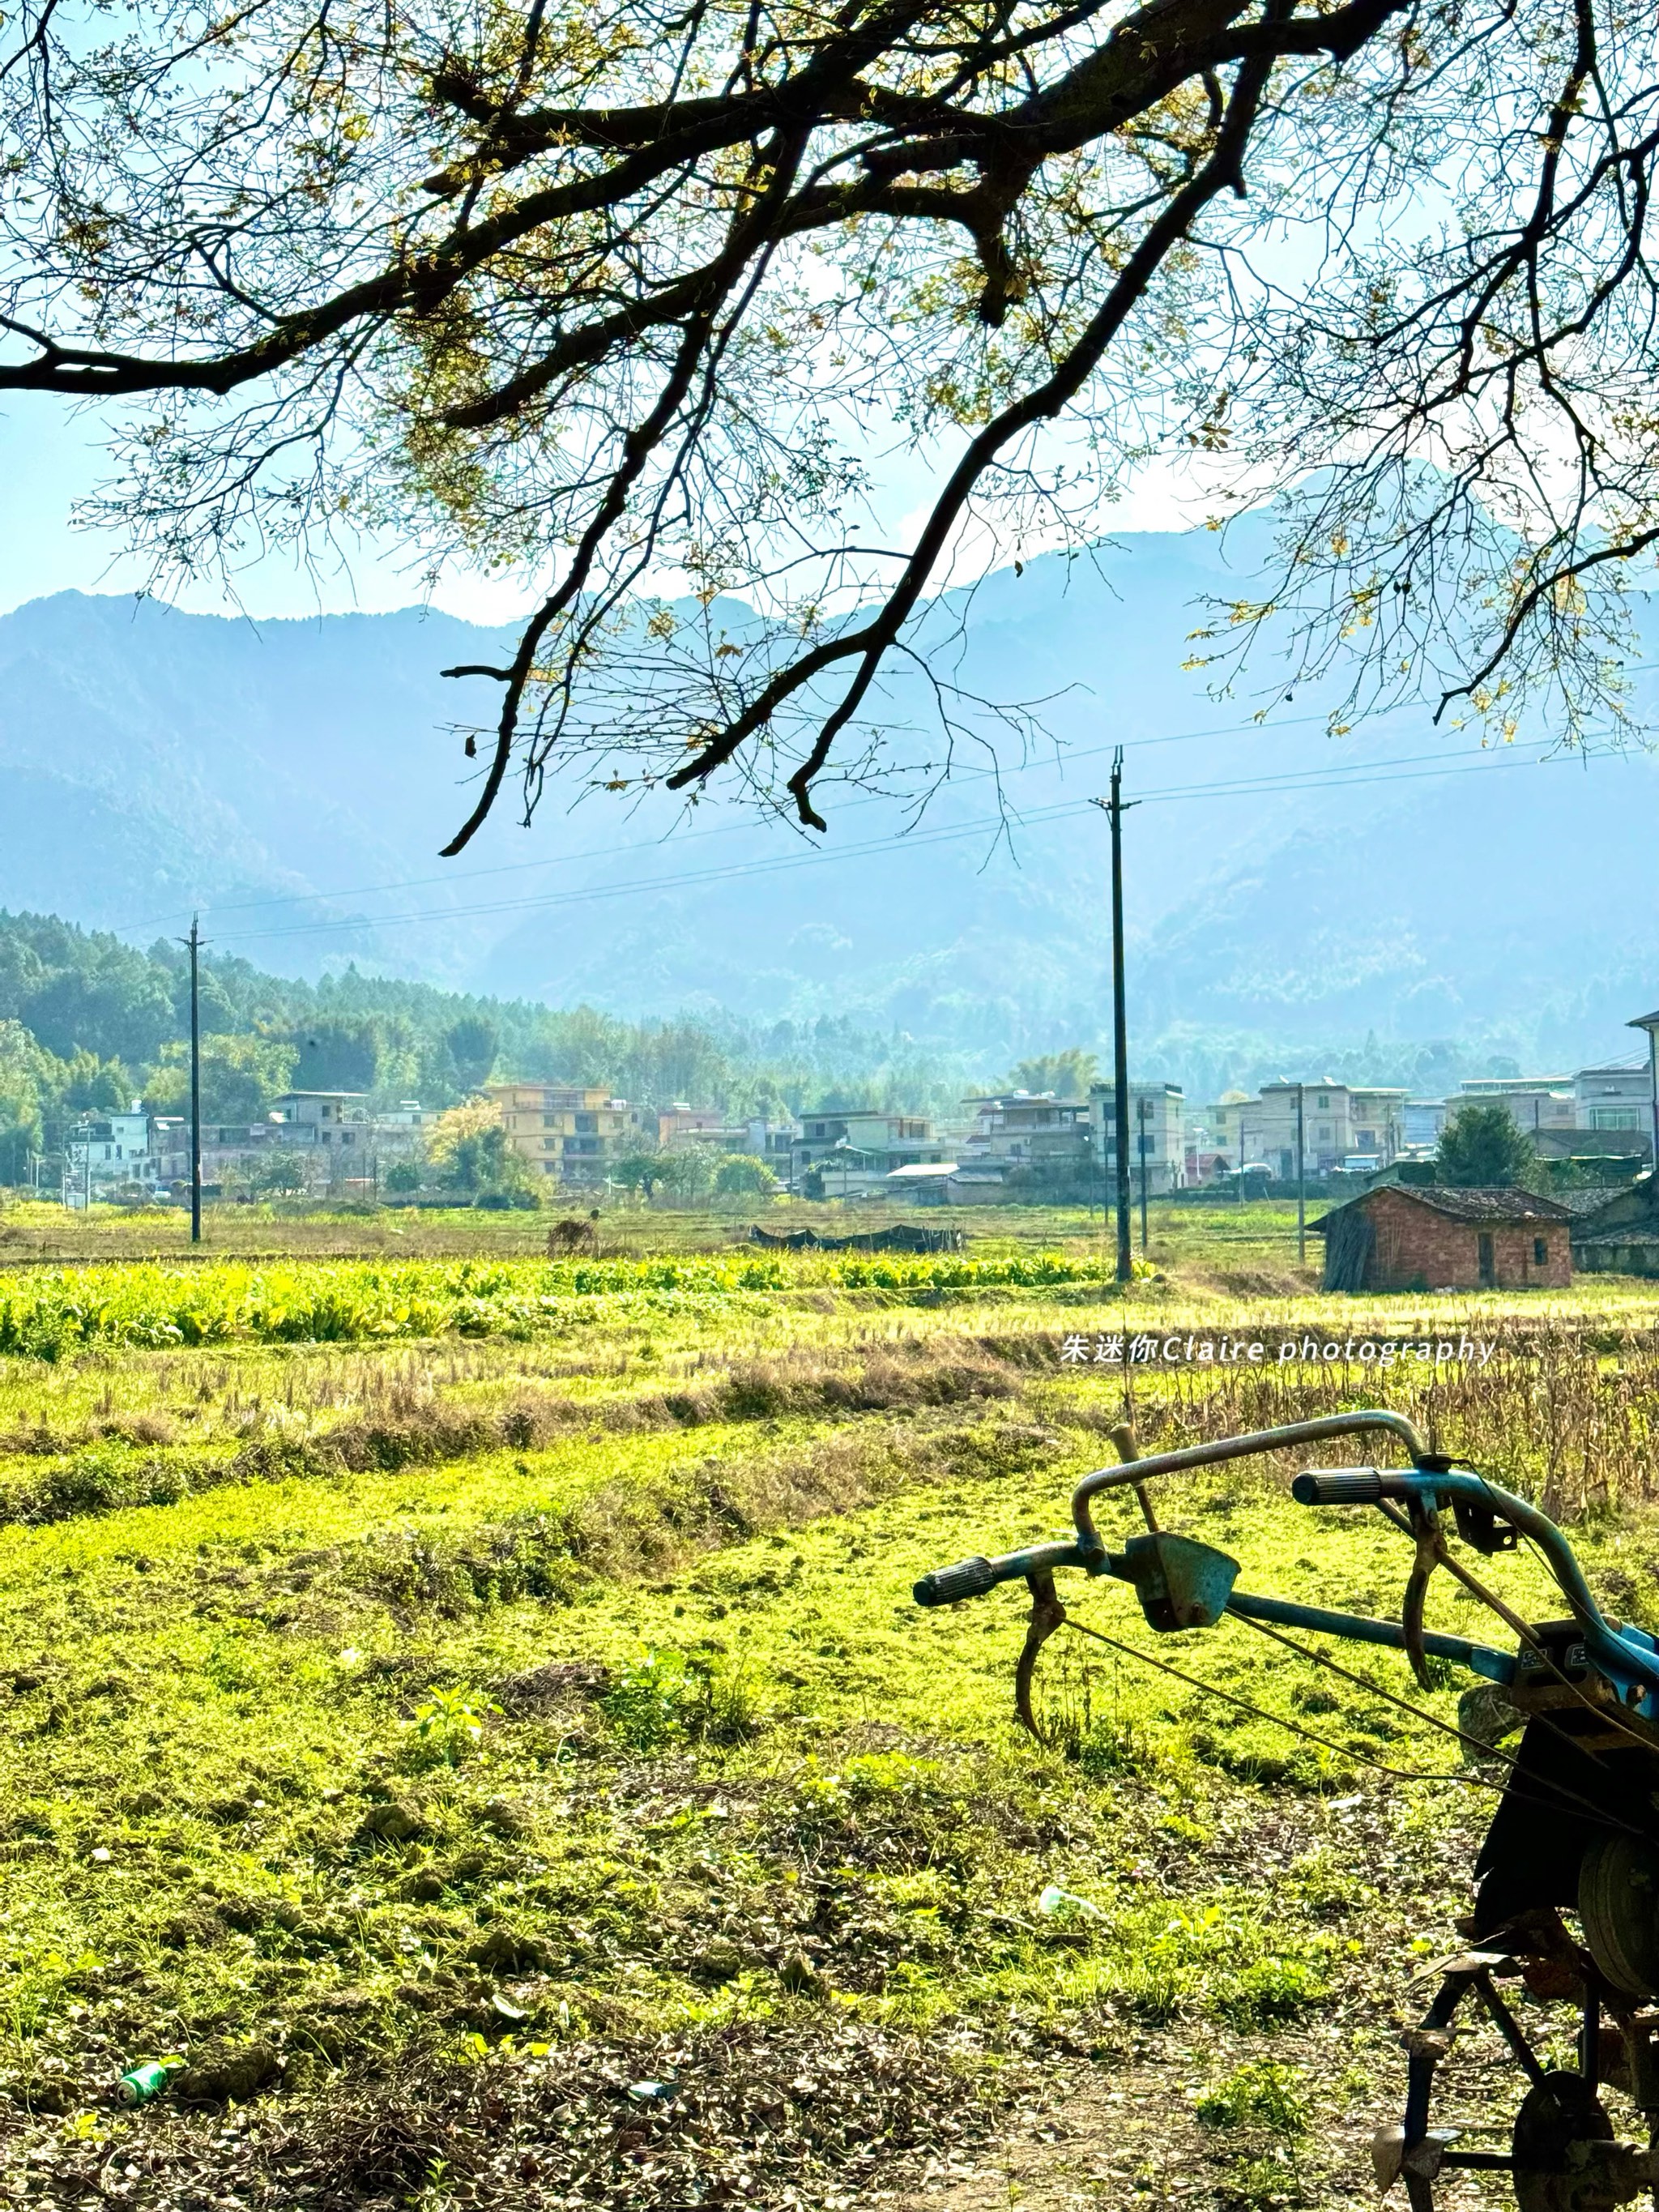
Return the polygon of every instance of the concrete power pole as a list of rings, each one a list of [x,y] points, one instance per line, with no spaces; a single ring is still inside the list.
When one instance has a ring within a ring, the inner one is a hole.
[[[1111,842],[1111,904],[1114,1011],[1114,1113],[1115,1154],[1116,1279],[1126,1285],[1133,1279],[1131,1242],[1131,1173],[1129,1154],[1129,1113],[1123,933],[1121,817],[1127,807],[1121,798],[1121,748],[1115,753],[1108,799],[1096,801],[1109,816]]]
[[[198,918],[193,916],[190,936],[185,940],[190,957],[190,988],[191,1240],[193,1245],[201,1243],[202,1188],[199,996],[199,953],[201,944]]]
[[[1304,1085],[1299,1079],[1297,1085],[1297,1144],[1298,1265],[1305,1266],[1306,1250]]]

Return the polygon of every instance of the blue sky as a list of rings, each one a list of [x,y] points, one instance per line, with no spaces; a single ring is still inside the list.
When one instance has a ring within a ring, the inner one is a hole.
[[[118,532],[74,526],[75,503],[92,492],[107,471],[100,420],[46,396],[7,393],[0,402],[0,614],[33,599],[67,589],[109,593],[141,589],[145,568],[125,550]],[[392,556],[366,546],[347,573],[316,580],[283,559],[269,558],[242,579],[242,611],[268,619],[348,611],[381,611],[416,604],[421,596],[417,580]],[[488,622],[510,620],[524,601],[522,589],[460,578],[439,594],[439,604],[455,614]],[[202,612],[235,613],[237,603],[216,584],[179,595],[179,603]]]
[[[0,615],[34,598],[68,589],[110,593],[143,589],[147,574],[114,532],[74,526],[73,510],[108,471],[100,419],[44,394],[0,394]],[[349,570],[316,578],[285,559],[271,556],[239,579],[240,604],[215,582],[170,597],[197,612],[246,614],[271,619],[326,612],[384,611],[419,603],[419,573],[392,548],[364,544],[354,556]],[[1201,495],[1168,470],[1153,466],[1102,519],[1112,532],[1179,529],[1193,526],[1206,512]],[[875,501],[895,538],[903,539],[918,527],[935,486],[939,459],[904,451],[893,441],[873,460],[880,481]],[[522,583],[453,574],[434,596],[439,607],[462,618],[489,623],[514,621],[530,596]],[[961,548],[966,567],[976,568],[984,550],[970,535]]]

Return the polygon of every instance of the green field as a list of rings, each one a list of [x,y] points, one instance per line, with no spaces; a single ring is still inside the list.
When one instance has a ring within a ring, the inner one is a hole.
[[[550,1264],[508,1253],[391,1263],[380,1257],[20,1267],[0,1277],[8,1347],[0,1360],[0,1856],[5,1862],[0,2193],[8,2202],[457,2206],[1355,2204],[1370,2201],[1364,2139],[1398,2104],[1408,1976],[1450,1948],[1489,1793],[1449,1740],[1388,1701],[1413,1692],[1402,1662],[1348,1648],[1345,1686],[1243,1626],[1160,1641],[1116,1586],[1079,1593],[1077,1611],[1129,1650],[1058,1638],[1044,1662],[1045,1751],[1011,1720],[1024,1593],[924,1614],[908,1594],[924,1567],[1064,1529],[1068,1490],[1127,1412],[1146,1445],[1381,1401],[1565,1515],[1605,1602],[1629,1619],[1659,1619],[1650,1426],[1659,1371],[1652,1292],[1613,1282],[1534,1301],[1323,1301],[1303,1279],[1248,1302],[1222,1289],[1217,1244],[1116,1295],[1087,1235],[977,1240],[963,1259],[887,1262],[718,1250]],[[1409,1548],[1379,1522],[1305,1515],[1269,1464],[1170,1486],[1164,1515],[1238,1556],[1245,1587],[1394,1611]],[[1066,1338],[1263,1333],[1334,1319],[1346,1330],[1492,1344],[1480,1359],[1125,1370],[1066,1356]],[[125,2067],[181,2060],[156,2103],[121,2115],[106,2094]],[[1157,1656],[1261,1709],[1246,1713],[1136,1661]],[[1537,1569],[1499,1563],[1516,1601],[1548,1607]],[[1470,1605],[1442,1594],[1438,1619],[1478,1634]]]

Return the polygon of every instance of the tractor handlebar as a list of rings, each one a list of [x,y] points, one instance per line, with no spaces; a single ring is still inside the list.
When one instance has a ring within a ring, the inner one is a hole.
[[[1296,1502],[1304,1505],[1372,1504],[1379,1502],[1386,1493],[1383,1476],[1377,1469],[1362,1468],[1332,1470],[1308,1470],[1298,1474],[1291,1484],[1291,1494]]]
[[[928,1571],[915,1583],[913,1593],[916,1602],[922,1607],[938,1607],[988,1593],[1000,1579],[989,1558],[978,1554],[951,1565]]]
[[[1077,1542],[1054,1541],[990,1559],[978,1555],[925,1574],[912,1586],[915,1602],[924,1607],[939,1607],[984,1594],[1000,1584],[1063,1566],[1080,1568],[1095,1574],[1109,1571],[1112,1564],[1107,1553],[1086,1553]]]

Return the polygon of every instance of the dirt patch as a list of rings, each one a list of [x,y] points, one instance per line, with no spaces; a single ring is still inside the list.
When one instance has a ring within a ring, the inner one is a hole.
[[[990,2124],[979,2074],[915,2039],[835,2016],[802,2002],[763,2027],[746,2023],[685,2039],[574,2045],[541,2057],[459,2064],[451,2056],[416,2057],[380,2080],[343,2082],[246,2112],[232,2127],[159,2106],[134,2118],[123,2140],[121,2201],[134,2207],[235,2203],[370,2211],[419,2202],[495,2212],[552,2204],[575,2212],[680,2212],[693,2205],[848,2208],[890,2198],[900,2175],[985,2135]],[[67,2143],[46,2160],[15,2137],[2,2154],[8,2197],[21,2197],[26,2160],[34,2202],[72,2205],[101,2200],[112,2170],[108,2143]]]

